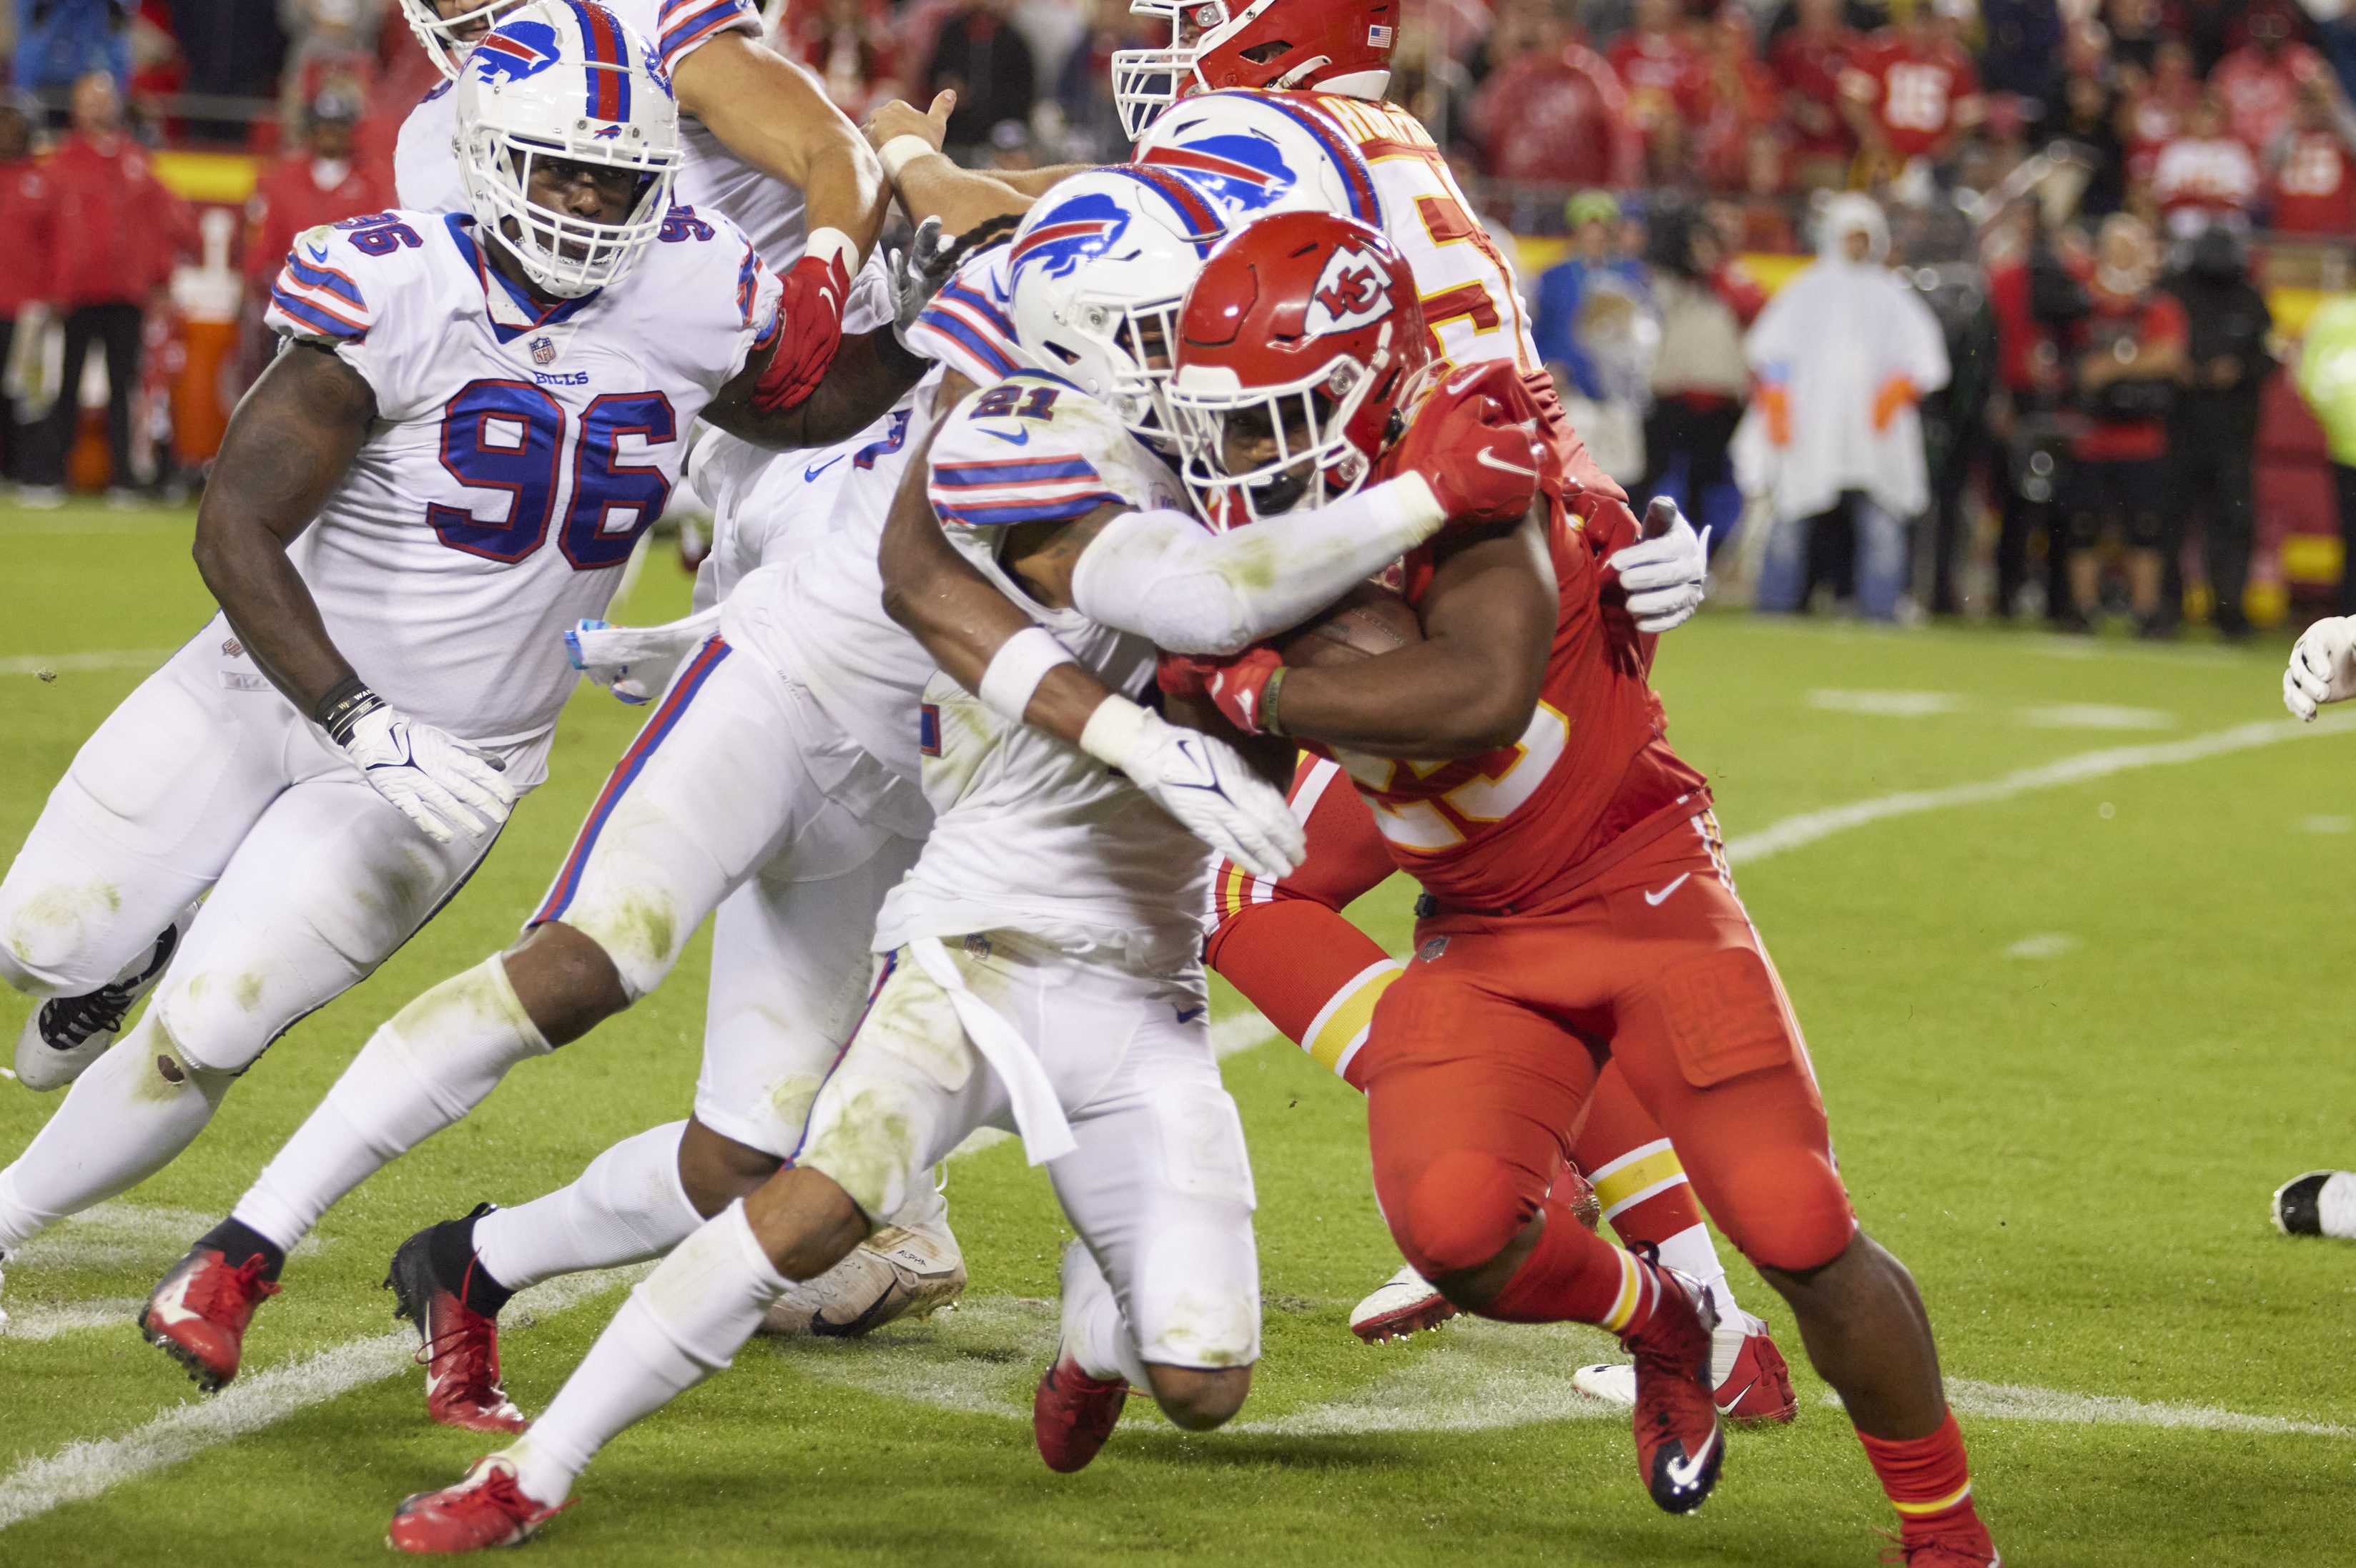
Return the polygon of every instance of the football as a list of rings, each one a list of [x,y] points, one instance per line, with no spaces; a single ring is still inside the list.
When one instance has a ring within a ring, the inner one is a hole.
[[[1275,645],[1285,664],[1311,668],[1350,661],[1390,651],[1424,638],[1415,612],[1399,593],[1371,581],[1358,585],[1329,608],[1275,639]]]

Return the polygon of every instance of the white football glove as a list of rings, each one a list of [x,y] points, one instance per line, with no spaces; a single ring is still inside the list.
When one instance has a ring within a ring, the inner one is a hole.
[[[1709,530],[1697,533],[1671,499],[1656,497],[1648,510],[1648,522],[1655,524],[1665,515],[1671,520],[1665,531],[1619,550],[1607,559],[1606,565],[1619,574],[1628,607],[1640,631],[1657,635],[1685,623],[1701,605],[1706,596]]]
[[[563,634],[570,663],[626,704],[640,705],[662,694],[682,663],[719,628],[720,611],[715,607],[689,618],[659,626],[616,628],[600,619],[584,619]]]
[[[2294,646],[2283,681],[2283,696],[2287,710],[2304,721],[2313,722],[2319,704],[2356,698],[2356,618],[2329,618],[2312,624]]]
[[[492,754],[465,743],[436,727],[412,720],[394,708],[380,704],[357,719],[341,746],[369,784],[437,843],[450,843],[455,829],[478,837],[507,820],[515,796],[500,776],[505,763]]]
[[[1196,838],[1259,877],[1274,881],[1290,874],[1305,856],[1305,833],[1282,793],[1259,777],[1230,746],[1215,738],[1169,722],[1149,710],[1117,697],[1107,700],[1090,718],[1082,748],[1121,772]]]

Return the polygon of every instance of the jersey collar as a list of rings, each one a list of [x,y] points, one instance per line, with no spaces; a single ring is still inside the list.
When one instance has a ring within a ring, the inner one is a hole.
[[[602,289],[545,307],[503,274],[490,267],[471,232],[476,221],[471,215],[453,212],[445,217],[445,225],[455,243],[476,273],[485,291],[487,321],[501,346],[526,333],[566,321],[600,296]]]

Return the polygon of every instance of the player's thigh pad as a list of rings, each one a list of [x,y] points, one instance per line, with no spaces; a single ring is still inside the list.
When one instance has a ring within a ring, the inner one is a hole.
[[[0,884],[0,978],[42,995],[77,995],[110,980],[218,876],[250,828],[287,780],[286,754],[303,743],[302,725],[282,695],[254,675],[249,663],[222,654],[226,625],[219,619],[135,689],[82,745]]]
[[[878,983],[847,1045],[814,1098],[801,1146],[791,1155],[795,1165],[819,1170],[837,1183],[871,1219],[880,1222],[903,1208],[916,1182],[978,1127],[1006,1122],[1009,1102],[1001,1083],[969,1043],[948,994],[903,951],[885,959]]]
[[[242,840],[188,932],[154,1003],[167,1035],[193,1065],[217,1072],[241,1072],[283,1031],[369,973],[414,933],[456,891],[490,847],[491,840],[460,832],[447,844],[436,844],[322,743],[315,743],[318,771],[283,791]]]
[[[829,801],[799,757],[806,696],[757,662],[714,637],[686,663],[611,775],[531,924],[561,920],[600,943],[634,1001],[659,986],[701,921],[744,880],[787,848]]]
[[[1240,1118],[1218,1077],[1202,1014],[1180,1024],[1157,986],[1144,986],[1136,1000],[1146,1015],[1114,1080],[1072,1119],[1076,1148],[1049,1167],[1061,1205],[1109,1281],[1146,1362],[1202,1369],[1249,1365],[1259,1353],[1259,1287],[1252,1218],[1257,1200]]]
[[[1428,1277],[1475,1268],[1497,1255],[1536,1213],[1563,1160],[1597,1073],[1594,1057],[1577,1035],[1487,983],[1478,934],[1455,931],[1439,962],[1420,958],[1387,990],[1375,1013],[1359,1062],[1368,1099],[1368,1138],[1377,1199],[1403,1255]]]
[[[881,901],[914,861],[921,843],[866,824],[838,805],[819,811],[797,844],[723,901],[715,918],[702,1063],[695,1096],[695,1116],[709,1128],[740,1143],[785,1158],[799,1144],[814,1096],[858,1021],[872,985],[874,964],[869,946]],[[816,875],[797,879],[791,873],[805,865]]]

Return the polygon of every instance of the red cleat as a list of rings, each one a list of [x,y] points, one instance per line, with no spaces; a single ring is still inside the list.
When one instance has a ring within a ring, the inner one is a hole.
[[[2002,1561],[1984,1524],[1976,1516],[1911,1541],[1898,1539],[1880,1553],[1879,1562],[1912,1568],[2002,1568]]]
[[[1622,1337],[1633,1359],[1635,1372],[1634,1434],[1640,1470],[1655,1503],[1667,1512],[1682,1514],[1698,1508],[1713,1489],[1722,1468],[1724,1444],[1710,1378],[1715,1309],[1707,1292],[1687,1275],[1637,1256],[1634,1266],[1651,1275],[1652,1305]]]
[[[1352,1309],[1350,1330],[1368,1344],[1377,1344],[1435,1327],[1457,1316],[1459,1309],[1409,1265],[1406,1265]]]
[[[1102,1448],[1119,1420],[1129,1391],[1123,1380],[1101,1380],[1087,1376],[1069,1357],[1061,1353],[1043,1376],[1033,1397],[1034,1442],[1049,1468],[1062,1475],[1085,1468]]]
[[[191,1250],[161,1282],[138,1317],[139,1327],[147,1341],[180,1361],[203,1392],[214,1392],[235,1378],[240,1367],[243,1336],[260,1303],[277,1293],[281,1286],[262,1277],[266,1262],[260,1254],[231,1267],[220,1249],[200,1246]]]
[[[1785,1360],[1774,1344],[1763,1321],[1745,1314],[1738,1314],[1744,1330],[1727,1375],[1719,1381],[1714,1397],[1722,1417],[1740,1424],[1789,1423],[1796,1418],[1797,1403]]]
[[[521,1491],[512,1464],[494,1455],[479,1462],[458,1484],[438,1491],[412,1494],[399,1504],[386,1533],[389,1546],[410,1554],[455,1554],[519,1544],[571,1502],[547,1508]]]
[[[425,1367],[428,1414],[435,1423],[470,1431],[508,1434],[523,1432],[529,1423],[502,1385],[496,1317],[474,1310],[465,1303],[462,1281],[456,1288],[444,1285],[434,1272],[428,1240],[436,1227],[429,1227],[405,1240],[394,1256],[384,1285],[396,1293],[395,1316],[418,1326],[422,1340],[417,1360]]]

